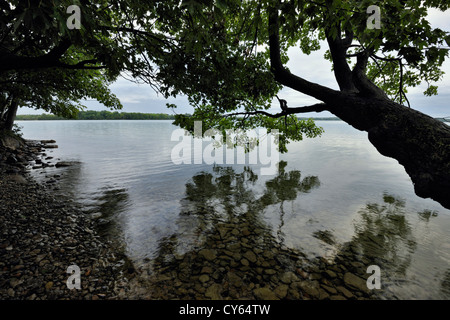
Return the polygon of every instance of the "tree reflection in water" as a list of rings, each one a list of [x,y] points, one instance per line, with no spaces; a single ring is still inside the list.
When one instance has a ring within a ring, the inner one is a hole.
[[[431,270],[426,274],[415,275],[415,271],[409,272],[413,259],[418,257],[415,254],[418,244],[414,234],[422,234],[417,230],[413,233],[413,229],[407,218],[409,214],[405,208],[405,201],[388,193],[384,193],[382,203],[369,203],[358,212],[358,218],[354,225],[354,235],[350,241],[342,244],[338,244],[329,230],[315,232],[315,237],[329,244],[338,248],[337,254],[329,264],[334,266],[339,271],[338,276],[344,276],[346,272],[350,272],[366,280],[370,274],[366,273],[368,265],[376,265],[380,267],[382,276],[381,281],[381,290],[374,290],[374,297],[385,299],[408,299],[416,297],[429,297],[450,298],[448,275],[441,281],[441,293],[428,292],[430,284],[426,281],[433,280],[437,275]],[[424,210],[417,213],[420,222],[415,227],[420,229],[431,219],[438,215],[436,211]],[[318,259],[313,264],[319,265],[324,262]]]
[[[195,176],[186,185],[186,195],[183,201],[183,209],[177,222],[180,231],[160,241],[158,254],[153,265],[156,293],[156,297],[163,298],[250,298],[301,298],[301,291],[288,285],[297,267],[302,254],[292,249],[285,248],[280,240],[274,237],[270,228],[264,221],[264,209],[271,205],[280,205],[281,222],[284,214],[283,205],[286,201],[295,200],[301,192],[309,192],[320,185],[318,177],[306,177],[302,179],[299,171],[285,171],[286,163],[281,161],[278,175],[265,183],[263,191],[256,175],[248,166],[240,173],[229,167],[214,167],[213,173],[201,173]]]
[[[262,183],[254,172],[247,167],[240,173],[229,167],[215,167],[212,173],[206,172],[196,174],[186,186],[186,194],[182,202],[182,210],[177,220],[178,232],[161,240],[156,258],[152,261],[150,280],[152,298],[161,299],[240,299],[321,299],[398,298],[393,294],[389,294],[386,288],[407,280],[407,272],[417,246],[411,226],[407,219],[404,201],[388,193],[383,194],[383,203],[369,203],[359,211],[352,240],[340,244],[329,230],[319,230],[313,233],[315,237],[336,248],[334,259],[326,260],[320,257],[309,261],[299,250],[286,247],[284,243],[283,228],[286,202],[295,200],[303,193],[312,192],[321,185],[318,177],[310,176],[302,178],[299,171],[286,171],[286,163],[281,161],[278,176]],[[382,290],[370,291],[366,285],[368,265],[379,265],[382,271]],[[275,233],[263,218],[268,207],[279,206],[280,224]],[[426,210],[418,213],[425,222],[438,214]],[[442,281],[442,292],[448,289],[448,280]]]

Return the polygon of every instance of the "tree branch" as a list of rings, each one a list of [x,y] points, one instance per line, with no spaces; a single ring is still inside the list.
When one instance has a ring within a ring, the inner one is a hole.
[[[326,36],[333,62],[334,70],[335,77],[337,81],[341,91],[346,92],[357,92],[357,89],[354,84],[352,80],[352,73],[347,61],[347,51],[350,44],[353,39],[353,35],[348,34],[346,38],[343,41],[338,35],[336,38],[332,38],[327,31],[327,36]],[[339,30],[338,34],[341,32]]]
[[[223,116],[226,117],[241,115],[249,116],[250,115],[258,115],[258,114],[267,116],[273,118],[279,118],[288,115],[300,113],[315,112],[322,112],[328,110],[329,106],[327,104],[323,103],[320,103],[309,106],[290,108],[288,108],[283,112],[275,114],[272,114],[265,111],[259,110],[244,112],[239,112],[227,114]]]
[[[327,103],[328,102],[335,102],[343,97],[342,93],[324,86],[310,82],[300,77],[293,74],[283,66],[281,59],[281,52],[279,38],[278,7],[268,7],[269,17],[269,23],[268,27],[271,70],[274,75],[276,81],[283,85]]]
[[[97,70],[107,68],[103,65],[97,66],[87,64],[95,64],[99,62],[95,59],[84,60],[72,65],[61,62],[60,58],[65,54],[72,44],[70,40],[66,38],[61,40],[61,42],[45,55],[35,57],[19,56],[14,54],[0,52],[0,59],[2,60],[2,64],[0,64],[0,71],[31,69],[40,69],[56,67],[57,68],[74,69]]]
[[[366,75],[366,71],[368,60],[370,56],[370,52],[367,49],[363,51],[358,53],[357,58],[357,63],[352,71],[353,81],[361,95],[369,97],[374,97],[387,98],[386,93],[372,82]]]
[[[20,56],[6,52],[0,52],[0,58],[2,62],[0,65],[0,71],[16,70],[23,69],[30,69],[56,67],[61,63],[59,60],[70,47],[72,44],[68,38],[64,38],[63,40],[50,51],[48,53],[41,56],[33,57]]]

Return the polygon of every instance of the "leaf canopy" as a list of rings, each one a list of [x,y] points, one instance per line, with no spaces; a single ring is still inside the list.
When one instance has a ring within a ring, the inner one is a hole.
[[[289,59],[287,53],[289,48],[298,48],[298,53],[307,55],[328,43],[329,49],[323,60],[330,60],[338,82],[347,76],[341,70],[359,71],[395,101],[402,102],[409,87],[414,87],[426,81],[429,85],[425,95],[438,94],[436,83],[442,78],[442,64],[448,56],[450,37],[449,33],[439,29],[433,29],[427,19],[427,10],[432,7],[443,11],[450,8],[450,2],[437,0],[314,0],[170,0],[140,1],[136,0],[100,1],[71,0],[39,1],[0,1],[0,58],[17,63],[0,67],[0,80],[4,84],[10,80],[36,83],[27,89],[19,88],[13,82],[2,88],[2,93],[14,89],[21,91],[24,101],[37,108],[46,108],[58,114],[72,114],[82,106],[69,103],[89,96],[112,108],[120,108],[120,102],[106,87],[120,75],[138,82],[147,83],[166,97],[185,95],[194,109],[193,115],[179,115],[175,123],[191,131],[195,120],[203,120],[205,129],[254,128],[259,126],[281,130],[284,151],[287,141],[317,136],[323,131],[311,121],[301,121],[291,114],[270,114],[269,110],[274,102],[274,98],[283,86],[274,74],[271,40],[275,33],[278,37],[280,62],[285,65]],[[81,8],[81,30],[67,29],[67,7],[74,4]],[[367,8],[373,5],[380,7],[381,29],[367,29]],[[38,84],[41,78],[45,78],[48,87]],[[340,56],[336,52],[336,43],[343,49]],[[53,97],[58,97],[58,102],[51,104]],[[274,11],[277,19],[273,20]]]

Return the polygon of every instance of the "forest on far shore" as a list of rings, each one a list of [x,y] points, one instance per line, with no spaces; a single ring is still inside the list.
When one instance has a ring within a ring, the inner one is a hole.
[[[97,111],[89,110],[87,111],[79,111],[75,119],[69,119],[51,114],[31,115],[17,115],[16,120],[82,120],[174,120],[176,115],[172,115],[161,113],[136,113],[120,112],[116,111],[112,112],[103,110],[104,111]]]

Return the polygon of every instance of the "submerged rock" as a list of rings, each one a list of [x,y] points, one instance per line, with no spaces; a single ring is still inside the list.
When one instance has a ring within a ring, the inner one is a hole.
[[[74,164],[70,162],[60,161],[62,162],[57,162],[55,165],[56,168],[63,167],[68,167]]]
[[[215,259],[216,257],[216,252],[215,250],[207,249],[201,249],[198,254],[205,259],[209,261],[211,261]]]
[[[222,286],[219,284],[215,283],[208,287],[204,295],[212,300],[222,300],[223,298],[221,295]]]
[[[254,290],[253,291],[253,292],[255,296],[258,300],[279,300],[279,298],[277,296],[270,288],[265,287],[263,288],[258,288]]]
[[[343,279],[345,284],[345,285],[351,289],[354,289],[367,293],[369,292],[366,281],[363,279],[349,272],[346,272]]]

